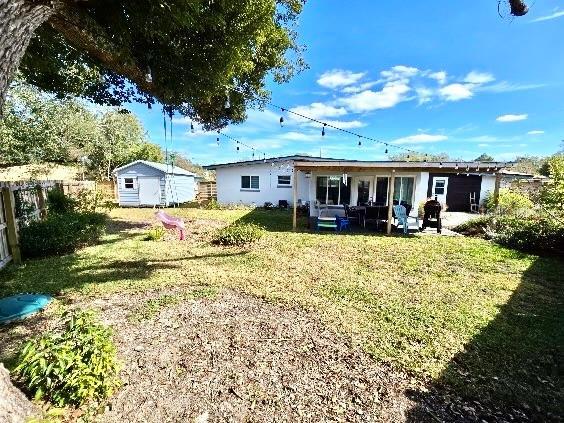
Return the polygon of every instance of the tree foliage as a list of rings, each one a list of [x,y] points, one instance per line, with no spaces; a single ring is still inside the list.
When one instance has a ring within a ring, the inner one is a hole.
[[[201,122],[208,127],[218,127],[244,120],[246,106],[267,97],[264,81],[269,74],[278,82],[286,81],[304,66],[294,27],[295,22],[303,6],[303,0],[162,0],[157,2],[149,0],[98,0],[85,2],[56,2],[57,8],[47,22],[39,28],[29,45],[20,68],[27,80],[45,90],[58,94],[80,95],[97,103],[117,106],[129,101],[153,103],[157,100],[166,105],[169,111],[176,110]]]
[[[564,154],[557,154],[548,159],[547,165],[548,163],[549,174],[551,181],[543,186],[540,192],[540,199],[541,203],[551,208],[555,208],[560,212],[564,212]]]
[[[540,174],[547,176],[548,174],[548,168],[546,164],[547,160],[547,157],[529,156],[520,156],[515,158],[515,163],[512,167],[511,170],[535,175]]]
[[[474,161],[487,162],[493,162],[494,160],[494,158],[492,156],[485,153],[483,153],[473,160],[476,160]]]
[[[7,101],[4,120],[0,121],[0,135],[2,142],[3,153],[0,157],[0,165],[18,165],[43,162],[72,163],[80,162],[85,164],[97,179],[109,178],[113,169],[134,160],[141,159],[163,162],[163,155],[159,146],[148,141],[141,123],[134,115],[115,110],[109,110],[102,114],[97,113],[77,100],[68,98],[58,99],[45,94],[26,84],[18,83],[11,91]]]
[[[414,152],[406,152],[404,153],[393,154],[389,155],[389,159],[393,161],[409,161],[420,162],[427,161],[432,162],[449,161],[454,160],[446,153],[442,153],[430,154]]]

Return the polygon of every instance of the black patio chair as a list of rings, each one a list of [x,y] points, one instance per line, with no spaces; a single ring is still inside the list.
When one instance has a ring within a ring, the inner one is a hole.
[[[289,204],[287,200],[279,200],[278,208],[279,207],[281,209],[286,209],[286,211],[289,207]]]

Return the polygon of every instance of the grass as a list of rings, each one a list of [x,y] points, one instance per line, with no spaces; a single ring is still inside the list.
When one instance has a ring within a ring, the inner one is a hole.
[[[104,293],[172,286],[230,288],[273,301],[299,305],[312,311],[333,328],[349,337],[352,343],[360,345],[376,358],[421,377],[452,387],[462,394],[501,403],[536,404],[546,410],[561,414],[564,400],[562,379],[562,348],[564,344],[564,323],[562,278],[564,263],[556,258],[543,258],[510,250],[480,239],[430,236],[414,237],[349,234],[291,232],[291,213],[275,211],[178,209],[169,211],[186,219],[218,220],[228,224],[236,221],[258,223],[269,231],[260,241],[248,248],[227,248],[215,246],[203,239],[190,239],[186,242],[146,242],[142,230],[108,234],[101,244],[64,257],[30,261],[20,268],[11,267],[0,273],[0,295],[24,291],[63,292],[74,295],[99,295]],[[152,209],[117,209],[112,212],[112,218],[130,221],[151,220]],[[168,298],[152,303],[140,314],[149,316],[176,299]]]

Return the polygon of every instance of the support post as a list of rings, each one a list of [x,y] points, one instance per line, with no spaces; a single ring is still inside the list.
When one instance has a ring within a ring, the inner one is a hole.
[[[39,183],[36,187],[37,195],[38,199],[39,219],[44,219],[46,215],[46,207],[45,194],[43,186]]]
[[[20,265],[22,261],[21,256],[15,212],[15,206],[14,195],[9,187],[2,187],[2,195],[5,212],[7,231],[7,236],[13,262]]]
[[[494,211],[497,212],[498,208],[499,197],[499,193],[501,180],[501,176],[499,172],[495,174],[495,180],[493,196],[494,207]]]
[[[292,223],[293,227],[293,231],[297,231],[297,183],[298,185],[297,179],[298,171],[297,171],[294,166],[293,173],[293,182],[292,180],[293,186],[293,219]]]
[[[393,213],[393,199],[394,195],[395,177],[395,168],[391,173],[389,180],[388,195],[388,217],[387,221],[386,230],[387,234],[391,234],[392,223]]]

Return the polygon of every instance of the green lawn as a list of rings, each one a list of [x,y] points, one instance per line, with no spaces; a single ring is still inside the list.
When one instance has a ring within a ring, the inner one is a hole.
[[[210,244],[205,233],[189,234],[189,241],[144,241],[142,231],[133,223],[153,218],[151,209],[118,209],[111,213],[113,219],[131,222],[119,231],[106,235],[101,244],[68,256],[27,262],[20,268],[11,267],[0,273],[0,295],[24,291],[64,292],[70,295],[94,295],[125,290],[140,290],[162,286],[208,286],[212,289],[232,288],[273,301],[297,304],[312,311],[326,323],[362,346],[375,357],[416,375],[452,387],[461,393],[501,404],[505,402],[536,406],[561,414],[564,401],[562,376],[564,338],[563,285],[564,263],[556,258],[541,258],[506,249],[480,239],[435,236],[389,237],[371,234],[338,235],[330,233],[291,232],[291,213],[269,211],[176,209],[170,212],[191,219],[228,222],[240,220],[258,222],[270,229],[266,236],[253,246],[241,249],[216,247]]]

